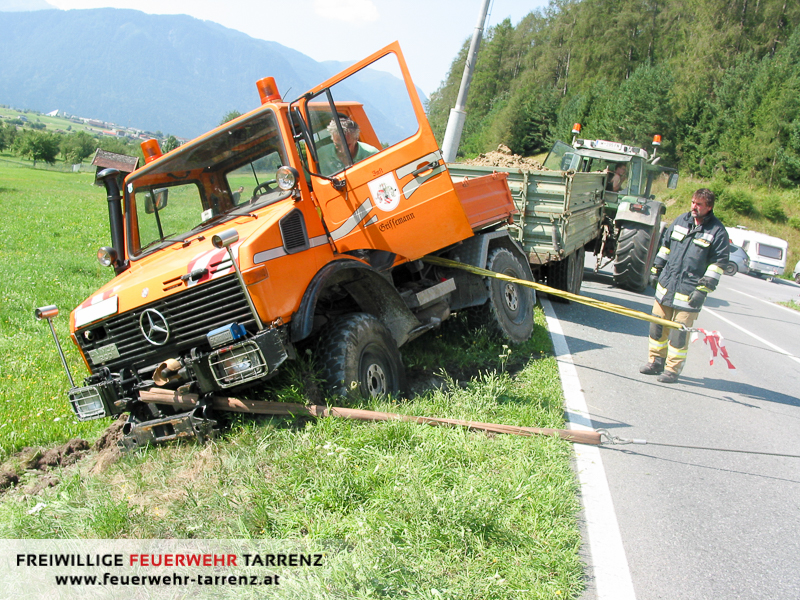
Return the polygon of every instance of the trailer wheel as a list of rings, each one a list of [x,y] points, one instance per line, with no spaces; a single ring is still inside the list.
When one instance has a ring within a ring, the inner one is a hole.
[[[614,283],[618,286],[636,292],[643,292],[648,285],[650,269],[655,258],[655,247],[658,241],[658,237],[654,235],[654,227],[636,223],[625,223],[621,228],[618,239],[616,253],[613,266],[613,275]]]
[[[547,267],[547,275],[546,280],[548,286],[575,294],[579,294],[583,279],[584,271],[585,250],[582,246],[563,260],[551,263]],[[559,301],[567,301],[557,296],[551,296],[549,299]]]
[[[470,309],[469,320],[471,325],[486,325],[491,334],[512,343],[521,343],[529,340],[534,328],[533,311],[534,296],[531,289],[514,283],[492,278],[486,278],[489,300],[481,306]],[[520,279],[526,279],[526,272],[519,260],[506,248],[495,248],[489,256],[486,269]]]
[[[322,365],[322,374],[329,392],[337,396],[351,396],[367,398],[386,395],[397,395],[405,388],[405,375],[400,353],[390,332],[376,317],[366,313],[355,313],[336,320],[329,324],[320,336],[317,353]]]

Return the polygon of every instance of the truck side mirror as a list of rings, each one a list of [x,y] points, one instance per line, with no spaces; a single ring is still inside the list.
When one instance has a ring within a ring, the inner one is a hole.
[[[152,214],[157,211],[161,210],[167,206],[168,198],[168,188],[162,188],[162,189],[149,191],[145,198],[145,210],[146,214]]]
[[[676,189],[678,184],[679,176],[680,175],[676,172],[674,173],[670,173],[668,177],[668,183],[667,185],[668,189]]]

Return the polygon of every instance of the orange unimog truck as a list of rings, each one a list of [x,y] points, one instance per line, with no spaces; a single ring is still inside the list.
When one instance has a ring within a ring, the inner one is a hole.
[[[516,211],[503,173],[453,184],[396,42],[290,102],[283,102],[271,77],[258,82],[262,106],[162,156],[156,144],[143,144],[147,163],[121,181],[119,172],[109,169],[98,174],[107,191],[113,245],[98,252],[100,262],[114,267],[117,276],[71,313],[70,332],[91,373],[82,385],[73,384],[68,396],[79,419],[84,420],[129,412],[122,445],[129,448],[190,435],[208,436],[217,425],[211,400],[269,380],[284,361],[296,358],[298,348],[313,348],[331,394],[396,394],[402,390],[405,376],[398,347],[437,326],[456,311],[468,309],[512,343],[527,340],[532,333],[534,294],[530,288],[427,264],[423,257],[434,254],[532,281],[526,254],[504,229]],[[389,73],[403,75],[405,97],[391,91],[381,113],[364,100],[366,86],[383,86]],[[143,398],[157,388],[195,395],[199,404],[191,410]],[[353,149],[333,141],[346,139],[347,119],[357,122],[361,133]],[[49,318],[57,309],[48,306],[36,315]]]

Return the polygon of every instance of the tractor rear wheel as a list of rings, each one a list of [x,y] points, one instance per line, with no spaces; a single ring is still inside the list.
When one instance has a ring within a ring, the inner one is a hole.
[[[625,223],[621,228],[617,243],[617,249],[613,266],[613,279],[617,286],[636,292],[643,292],[647,287],[651,268],[654,260],[658,236],[654,235],[654,227],[637,223]]]
[[[399,350],[388,328],[375,317],[366,313],[355,313],[331,322],[320,336],[317,355],[322,363],[322,374],[330,393],[339,396],[352,396],[366,398],[388,395],[399,395],[405,387],[405,374]]]

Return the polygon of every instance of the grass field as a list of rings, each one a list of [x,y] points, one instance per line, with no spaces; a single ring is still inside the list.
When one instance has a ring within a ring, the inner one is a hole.
[[[81,380],[87,370],[68,337],[68,313],[113,275],[111,271],[102,269],[94,258],[97,248],[108,243],[107,204],[103,190],[93,185],[93,175],[34,170],[3,160],[0,164],[0,204],[3,214],[0,224],[0,272],[3,280],[0,305],[0,458],[24,446],[57,442],[68,436],[94,437],[107,425],[103,423],[76,423],[64,395],[68,386],[46,322],[37,322],[33,315],[34,308],[57,303],[62,312],[53,322],[65,348],[70,366],[77,380]]]
[[[558,439],[499,436],[398,422],[366,423],[334,419],[310,420],[234,418],[221,439],[209,444],[182,443],[147,449],[109,462],[107,453],[93,454],[73,465],[49,470],[50,486],[34,495],[35,478],[17,452],[27,446],[49,446],[78,436],[93,442],[109,424],[109,419],[77,424],[66,401],[67,382],[45,323],[33,320],[34,307],[56,303],[63,313],[54,321],[77,381],[87,372],[67,336],[68,312],[112,275],[96,264],[95,251],[109,239],[105,191],[92,185],[92,175],[38,171],[0,161],[0,203],[5,213],[0,225],[0,271],[4,279],[0,312],[0,449],[7,468],[16,469],[21,481],[0,496],[0,538],[164,538],[333,540],[341,547],[319,596],[327,598],[577,598],[583,588],[575,477],[570,467],[571,445]],[[527,344],[509,349],[489,339],[484,331],[470,331],[458,319],[402,348],[414,392],[401,401],[381,400],[361,406],[377,410],[542,427],[563,427],[563,395],[542,312],[537,307],[535,336]],[[265,399],[300,402],[319,393],[312,356],[288,365],[262,394]]]

